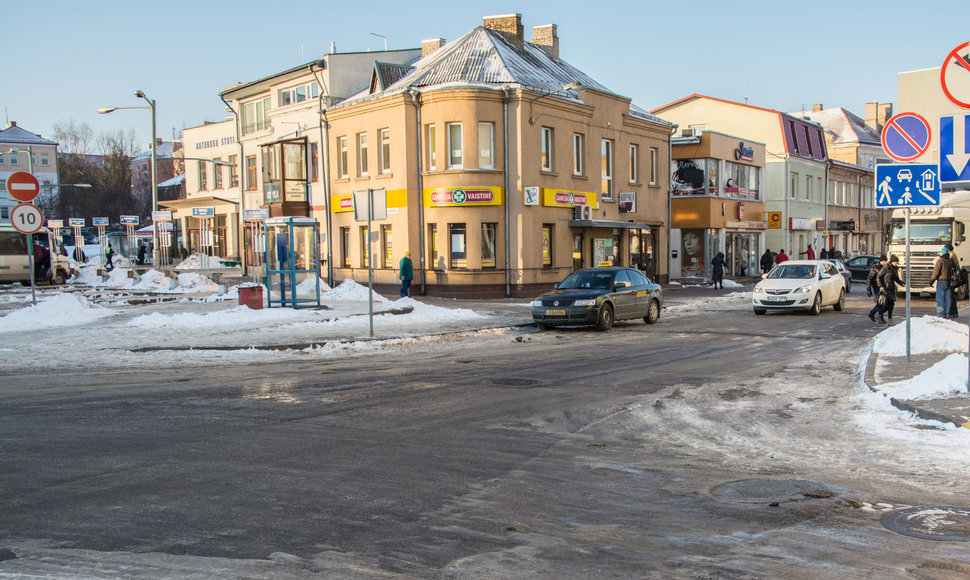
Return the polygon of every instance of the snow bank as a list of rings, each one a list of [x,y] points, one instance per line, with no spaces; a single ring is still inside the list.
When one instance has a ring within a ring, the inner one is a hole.
[[[316,296],[316,281],[312,278],[308,278],[297,285],[296,290],[298,297],[306,297],[311,298]],[[319,286],[321,297],[326,293],[332,290],[330,286],[326,283],[324,279],[320,278],[319,281]]]
[[[947,398],[966,395],[968,364],[966,356],[958,353],[953,353],[913,378],[905,381],[891,383],[879,384],[879,391],[892,397],[900,399],[914,400]]]
[[[472,310],[460,308],[454,309],[441,307],[423,303],[409,297],[405,297],[392,302],[388,305],[395,309],[401,309],[409,307],[413,308],[412,312],[406,315],[410,323],[417,324],[463,321],[488,318]]]
[[[85,324],[89,322],[116,314],[106,308],[91,304],[86,298],[65,294],[58,294],[39,302],[36,306],[32,305],[8,314],[0,319],[0,332],[24,331]]]
[[[177,274],[177,287],[174,291],[185,292],[217,292],[220,286],[199,273],[190,272]]]
[[[923,354],[937,352],[966,352],[968,345],[968,327],[958,322],[939,318],[934,316],[925,316],[911,319],[911,354]],[[879,333],[873,343],[873,352],[889,356],[906,356],[906,326],[903,321]]]
[[[320,296],[322,300],[346,301],[368,301],[368,288],[351,279],[346,279],[335,288]],[[372,292],[374,302],[387,303],[391,301],[375,292]]]
[[[232,328],[237,329],[266,327],[298,321],[306,321],[321,317],[320,311],[298,310],[287,308],[279,308],[252,310],[245,306],[239,306],[207,314],[185,313],[170,315],[154,313],[137,317],[127,323],[128,327],[148,329],[176,329],[208,331],[214,328]]]
[[[220,269],[229,268],[238,268],[241,266],[231,265],[227,265],[221,258],[214,256],[209,256],[197,253],[193,253],[188,257],[177,265],[175,266],[175,270],[206,269],[216,268]]]

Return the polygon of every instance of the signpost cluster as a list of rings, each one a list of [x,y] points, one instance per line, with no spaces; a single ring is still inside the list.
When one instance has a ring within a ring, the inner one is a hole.
[[[970,182],[970,145],[967,140],[970,130],[970,115],[941,116],[939,120],[940,155],[938,164],[910,164],[929,150],[932,133],[931,124],[916,112],[903,112],[892,117],[886,124],[881,135],[883,148],[888,156],[900,163],[876,165],[876,207],[893,208],[906,208],[905,221],[906,307],[906,356],[909,363],[911,356],[910,229],[911,206],[936,206],[940,204],[941,184]],[[958,46],[948,53],[941,68],[941,87],[946,97],[958,107],[970,110],[970,40]],[[968,391],[970,391],[970,356],[968,356]]]

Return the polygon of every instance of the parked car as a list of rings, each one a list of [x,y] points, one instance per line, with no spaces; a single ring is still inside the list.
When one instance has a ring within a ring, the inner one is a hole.
[[[851,272],[847,268],[843,261],[836,259],[827,259],[827,261],[831,262],[836,268],[845,281],[845,288],[846,294],[851,293],[852,279]]]
[[[557,285],[555,290],[542,294],[532,302],[533,318],[539,328],[544,330],[555,326],[584,325],[595,325],[598,330],[605,331],[612,327],[615,320],[643,318],[646,323],[654,323],[659,319],[663,304],[662,288],[636,269],[624,267],[596,267],[573,272]]]
[[[873,255],[861,255],[849,259],[846,263],[846,268],[850,271],[852,279],[863,283],[867,282],[868,275],[872,267],[878,260],[879,256]]]
[[[835,311],[843,311],[845,307],[845,278],[841,276],[833,263],[827,260],[799,260],[786,262],[776,265],[754,288],[752,302],[755,314],[762,315],[771,310],[806,310],[813,314],[818,314],[823,306],[833,306]]]

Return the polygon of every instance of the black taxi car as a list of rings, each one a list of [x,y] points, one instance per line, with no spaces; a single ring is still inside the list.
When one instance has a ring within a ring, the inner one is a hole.
[[[624,267],[598,267],[576,271],[568,276],[551,291],[541,295],[532,302],[533,319],[539,328],[544,330],[556,326],[593,325],[600,331],[608,330],[616,320],[643,318],[646,323],[655,323],[659,318],[663,305],[662,288],[636,269]]]

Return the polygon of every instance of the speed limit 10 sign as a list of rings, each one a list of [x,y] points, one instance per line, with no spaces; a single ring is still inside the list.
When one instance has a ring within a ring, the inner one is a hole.
[[[22,203],[15,206],[10,213],[10,219],[11,223],[16,230],[25,234],[32,234],[38,231],[42,227],[44,219],[41,210],[37,207],[28,203]]]

